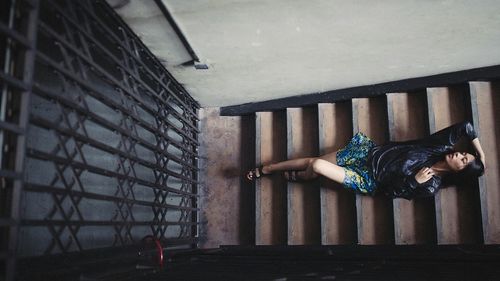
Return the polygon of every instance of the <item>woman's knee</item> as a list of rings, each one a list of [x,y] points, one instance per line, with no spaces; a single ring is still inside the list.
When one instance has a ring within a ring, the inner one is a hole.
[[[321,171],[322,169],[328,161],[321,159],[317,158],[313,158],[312,160],[311,158],[310,165],[312,166],[312,170],[316,173],[321,174]]]

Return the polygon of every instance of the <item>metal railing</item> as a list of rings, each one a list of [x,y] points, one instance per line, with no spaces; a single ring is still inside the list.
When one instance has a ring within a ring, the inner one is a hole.
[[[13,279],[16,259],[84,251],[109,247],[127,247],[139,243],[142,237],[151,235],[160,240],[164,248],[191,248],[197,243],[197,189],[198,105],[105,2],[90,0],[82,1],[56,0],[32,1],[10,0],[1,4],[0,45],[2,54],[0,80],[2,91],[2,115],[0,121],[0,139],[2,150],[2,215],[0,225],[9,247],[3,245],[0,257],[5,263],[8,281]]]

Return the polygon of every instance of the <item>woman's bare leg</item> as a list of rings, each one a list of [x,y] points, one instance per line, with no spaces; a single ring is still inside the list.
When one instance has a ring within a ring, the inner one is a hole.
[[[263,173],[272,173],[277,171],[298,170],[312,170],[311,162],[317,159],[322,159],[331,162],[332,164],[336,164],[336,152],[332,152],[318,157],[310,157],[293,159],[268,165],[263,166]]]
[[[326,160],[322,159],[317,159],[312,162],[312,168],[315,174],[321,175],[334,181],[341,184],[344,182],[345,176],[345,172],[343,168]]]
[[[332,152],[318,157],[310,157],[293,159],[267,165],[263,165],[262,172],[265,174],[269,174],[277,172],[294,170],[301,171],[296,174],[302,179],[309,180],[316,179],[320,174],[339,183],[343,183],[345,173],[342,167],[336,165],[336,152]]]
[[[267,174],[280,171],[295,170],[306,170],[310,164],[314,159],[317,159],[314,157],[308,157],[306,158],[299,158],[271,164],[267,165],[264,165],[262,169],[263,173]]]
[[[319,175],[315,172],[313,168],[313,164],[314,160],[320,159],[325,160],[331,163],[332,164],[336,164],[336,151],[334,152],[328,153],[323,155],[319,157],[311,158],[308,164],[308,165],[304,171],[298,172],[298,176],[301,178],[306,179],[314,179],[318,177]]]

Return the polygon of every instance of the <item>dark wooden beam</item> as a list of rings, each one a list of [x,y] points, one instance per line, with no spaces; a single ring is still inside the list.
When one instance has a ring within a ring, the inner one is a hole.
[[[275,111],[290,107],[299,107],[321,103],[329,103],[346,100],[349,100],[353,98],[377,96],[392,92],[406,92],[418,89],[423,89],[427,87],[432,87],[445,86],[453,84],[466,83],[469,81],[486,81],[500,77],[500,65],[490,66],[440,74],[414,78],[363,86],[341,89],[318,93],[314,93],[301,95],[253,103],[222,107],[220,113],[223,116],[230,116],[245,115],[260,111]]]

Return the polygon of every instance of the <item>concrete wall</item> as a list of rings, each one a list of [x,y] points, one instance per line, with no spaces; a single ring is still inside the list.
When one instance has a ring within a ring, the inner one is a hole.
[[[481,1],[453,0],[420,1],[414,0],[402,1],[392,0],[380,1],[284,0],[270,1],[248,0],[163,0],[200,59],[209,66],[209,70],[197,70],[192,67],[179,66],[176,53],[183,53],[180,49],[174,52],[170,43],[174,38],[163,36],[163,40],[158,40],[168,27],[156,24],[158,11],[148,15],[141,8],[135,13],[125,6],[116,10],[164,63],[169,70],[203,106],[224,106],[318,92],[487,66],[500,63],[500,54],[497,50],[500,42],[500,1],[489,0]],[[133,4],[155,5],[153,1],[133,0]]]

